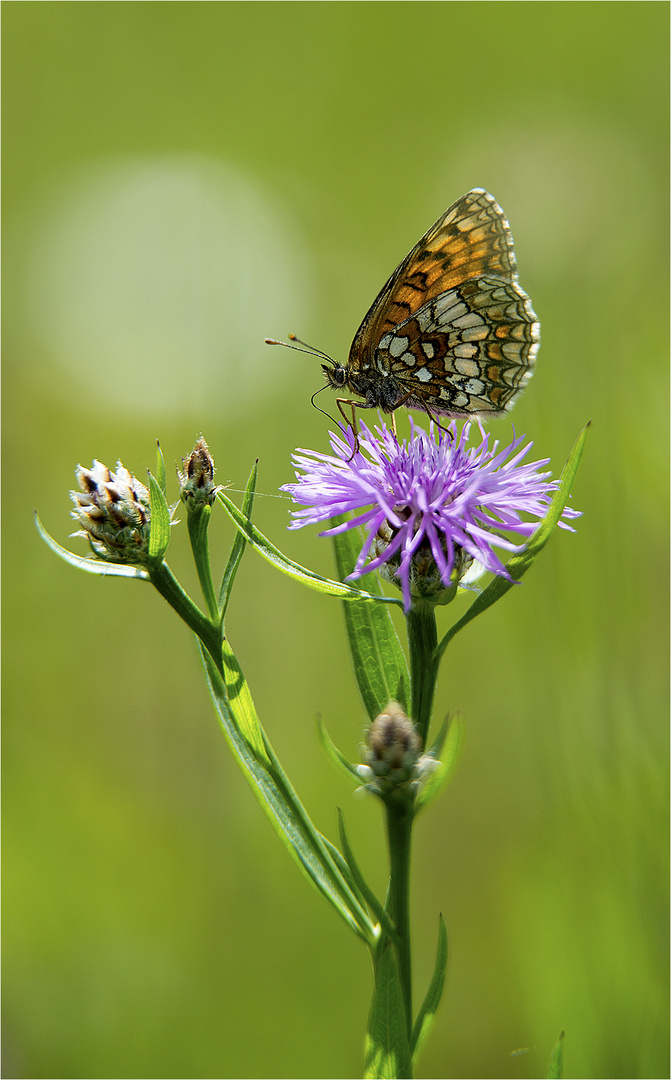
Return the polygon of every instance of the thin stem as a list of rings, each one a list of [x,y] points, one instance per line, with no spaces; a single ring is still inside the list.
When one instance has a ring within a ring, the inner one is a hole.
[[[387,826],[390,860],[389,908],[398,938],[395,946],[397,955],[399,973],[408,1030],[408,1040],[412,1038],[412,981],[411,958],[410,909],[409,899],[411,836],[413,816],[410,805],[406,800],[401,801],[391,800],[386,803]]]
[[[199,580],[210,618],[216,624],[219,620],[219,611],[211,573],[209,554],[209,534],[208,530],[211,516],[211,506],[205,505],[188,513],[187,520],[189,535]]]
[[[439,663],[436,653],[437,649],[437,632],[434,606],[426,601],[420,600],[414,603],[406,615],[407,620],[412,698],[411,705],[411,716],[418,730],[424,747],[427,740]]]
[[[218,626],[213,624],[201,611],[184,590],[175,577],[165,561],[150,564],[146,567],[153,585],[194,632],[206,648],[218,670],[223,677],[223,668],[220,636]]]

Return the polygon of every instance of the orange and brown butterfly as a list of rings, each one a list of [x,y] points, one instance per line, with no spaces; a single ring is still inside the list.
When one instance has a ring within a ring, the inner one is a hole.
[[[540,339],[540,326],[527,295],[519,286],[511,232],[505,216],[492,195],[477,187],[449,207],[403,260],[378,295],[354,337],[346,365],[340,364],[318,351],[327,383],[332,389],[348,391],[364,399],[337,398],[340,412],[348,421],[345,405],[351,409],[351,422],[354,427],[354,409],[378,408],[387,414],[402,406],[445,417],[497,416],[509,409],[532,375]]]

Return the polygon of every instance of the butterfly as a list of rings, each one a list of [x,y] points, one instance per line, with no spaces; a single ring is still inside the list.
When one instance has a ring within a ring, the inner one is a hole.
[[[377,409],[392,414],[400,406],[422,410],[435,417],[499,416],[509,409],[532,375],[540,340],[540,326],[529,299],[519,285],[511,231],[503,212],[491,194],[476,187],[449,207],[406,256],[379,293],[354,337],[347,362],[342,365],[318,350],[309,350],[320,356],[327,386],[349,392],[364,400],[337,397],[341,416],[355,428],[355,409]]]

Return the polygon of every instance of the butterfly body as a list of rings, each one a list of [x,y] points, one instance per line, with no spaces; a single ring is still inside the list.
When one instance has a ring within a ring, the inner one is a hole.
[[[481,189],[473,189],[449,208],[409,253],[378,295],[354,338],[346,365],[331,362],[322,366],[328,386],[360,396],[363,401],[338,398],[339,407],[376,408],[390,414],[401,405],[448,417],[495,416],[509,409],[532,374],[540,338],[540,327],[528,297],[518,285],[512,235],[502,211],[491,195]]]

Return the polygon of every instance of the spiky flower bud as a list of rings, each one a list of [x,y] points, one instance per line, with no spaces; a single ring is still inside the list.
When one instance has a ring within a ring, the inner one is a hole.
[[[181,491],[181,498],[186,506],[188,511],[206,505],[212,505],[219,489],[214,483],[213,479],[215,470],[214,463],[205,439],[201,435],[187,460],[182,459],[183,470],[177,470]]]
[[[390,701],[383,712],[376,717],[367,733],[367,744],[363,751],[364,763],[356,769],[369,790],[384,798],[402,785],[406,785],[414,778],[417,764],[420,759],[422,747],[420,738],[413,723],[395,701]]]
[[[78,465],[76,473],[81,492],[74,491],[70,493],[76,509],[70,514],[81,527],[76,534],[86,537],[96,555],[103,560],[121,563],[143,563],[147,561],[150,530],[150,497],[148,489],[118,461],[116,474],[102,463],[94,459],[91,470]]]

